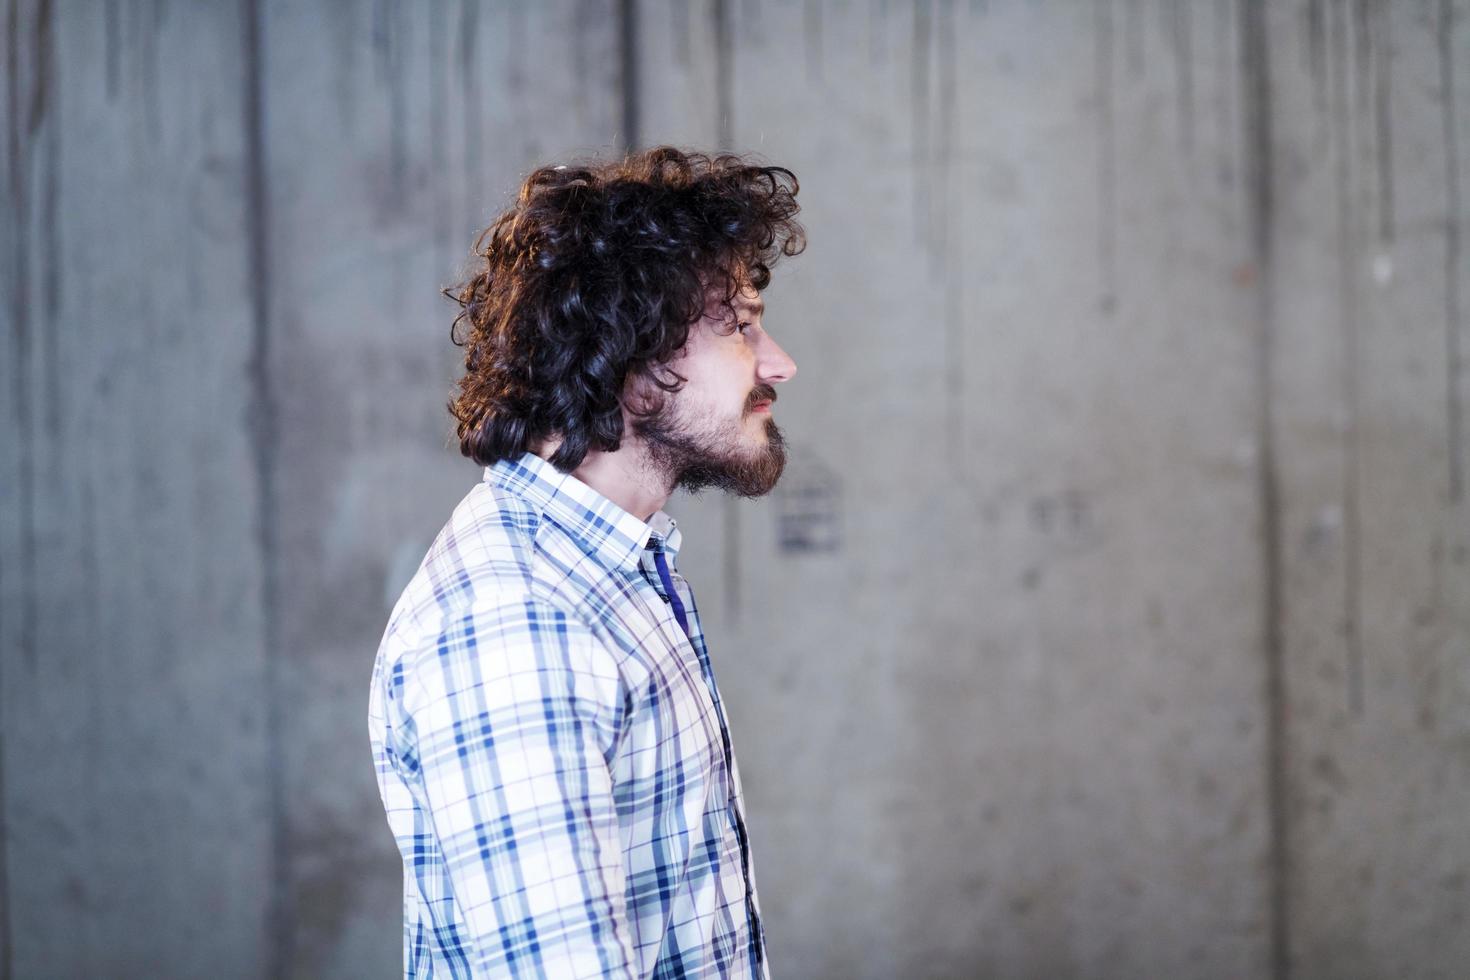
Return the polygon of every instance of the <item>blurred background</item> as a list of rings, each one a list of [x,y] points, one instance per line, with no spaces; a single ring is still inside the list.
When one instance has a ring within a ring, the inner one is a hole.
[[[401,866],[378,799],[365,727],[369,671],[391,605],[478,469],[458,455],[445,405],[461,363],[440,289],[461,277],[472,242],[535,165],[665,143],[754,153],[798,173],[811,248],[776,271],[765,324],[802,367],[777,410],[794,455],[779,491],[760,502],[674,500],[739,753],[774,976],[797,978],[1461,978],[1470,970],[1470,562],[1467,199],[1470,195],[1470,3],[1436,0],[551,0],[539,3],[4,0],[0,479],[3,977],[391,977],[401,972]]]

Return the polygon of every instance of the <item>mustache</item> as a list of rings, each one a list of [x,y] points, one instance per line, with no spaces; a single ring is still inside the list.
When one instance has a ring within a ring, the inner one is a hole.
[[[774,403],[777,399],[777,393],[772,386],[764,384],[758,384],[751,392],[747,399],[745,409],[747,413],[754,410],[757,403],[764,401]]]

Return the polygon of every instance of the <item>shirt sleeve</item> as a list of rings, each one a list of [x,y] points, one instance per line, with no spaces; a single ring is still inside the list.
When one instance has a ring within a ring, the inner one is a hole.
[[[625,901],[626,878],[610,769],[624,699],[615,661],[581,621],[539,600],[528,598],[505,604],[482,604],[443,628],[433,647],[417,653],[403,705],[413,736],[426,810],[468,935],[462,936],[474,976],[634,977],[636,961]]]

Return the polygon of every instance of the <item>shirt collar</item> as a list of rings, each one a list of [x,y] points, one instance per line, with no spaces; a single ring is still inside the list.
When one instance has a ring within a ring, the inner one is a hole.
[[[678,529],[677,522],[665,512],[660,510],[650,518],[649,525],[655,542],[661,541],[663,551],[671,556],[677,556],[682,540],[682,532]]]
[[[527,499],[545,516],[581,542],[587,551],[611,566],[626,569],[636,567],[645,548],[660,546],[666,553],[676,554],[682,537],[675,521],[660,509],[646,522],[629,513],[574,476],[563,473],[534,453],[527,452],[517,460],[502,460],[485,468],[484,479],[486,483]]]

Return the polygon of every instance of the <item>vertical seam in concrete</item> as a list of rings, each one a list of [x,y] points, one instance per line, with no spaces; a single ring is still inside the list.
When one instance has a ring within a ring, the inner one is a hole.
[[[1264,660],[1264,695],[1267,717],[1265,765],[1268,815],[1269,965],[1272,980],[1288,980],[1290,975],[1289,866],[1287,779],[1287,712],[1279,474],[1276,458],[1272,368],[1274,317],[1272,98],[1265,0],[1242,0],[1241,16],[1246,156],[1249,168],[1248,195],[1252,251],[1258,272],[1255,298],[1258,338],[1254,370],[1258,409],[1256,423],[1258,448],[1257,493],[1261,522],[1262,644]]]
[[[636,151],[640,144],[638,35],[639,29],[638,0],[619,0],[617,11],[619,31],[621,124],[623,148],[625,155]]]
[[[287,860],[287,824],[284,793],[284,759],[281,666],[276,591],[275,465],[274,444],[276,410],[270,384],[270,324],[272,299],[268,248],[270,219],[264,131],[263,11],[259,0],[242,0],[244,75],[244,108],[249,281],[252,301],[252,343],[248,371],[252,388],[251,437],[257,484],[256,534],[261,563],[261,591],[267,731],[267,779],[270,808],[272,867],[267,909],[268,976],[285,976],[291,959],[290,879]]]
[[[1445,151],[1447,210],[1445,264],[1446,351],[1447,381],[1446,404],[1450,502],[1458,504],[1464,495],[1465,457],[1463,441],[1463,408],[1460,389],[1462,355],[1461,346],[1461,317],[1459,287],[1460,241],[1460,202],[1458,146],[1454,84],[1452,35],[1453,29],[1453,6],[1451,0],[1441,0],[1439,8],[1438,41],[1439,64],[1442,93],[1441,103]]]

